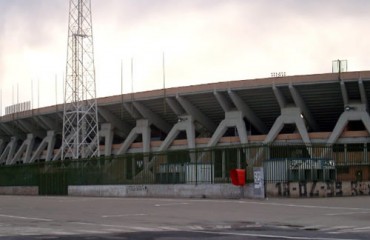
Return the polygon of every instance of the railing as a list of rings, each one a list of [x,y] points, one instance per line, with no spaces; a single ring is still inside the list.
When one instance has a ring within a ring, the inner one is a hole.
[[[323,146],[317,145],[308,146],[304,145],[237,145],[221,148],[214,148],[183,150],[154,153],[133,153],[103,158],[49,162],[42,162],[30,164],[23,164],[0,167],[0,186],[39,186],[40,194],[65,194],[68,185],[100,185],[123,184],[201,184],[230,183],[229,173],[231,169],[238,168],[246,169],[246,182],[253,182],[253,167],[265,167],[265,182],[318,181],[370,181],[370,164],[368,158],[370,148],[368,144]]]

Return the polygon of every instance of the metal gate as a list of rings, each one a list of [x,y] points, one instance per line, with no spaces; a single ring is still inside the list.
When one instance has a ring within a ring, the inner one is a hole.
[[[49,172],[40,173],[39,178],[39,195],[67,195],[68,193],[68,186],[67,175],[64,169],[60,169],[54,168],[56,169],[51,169],[53,170]]]

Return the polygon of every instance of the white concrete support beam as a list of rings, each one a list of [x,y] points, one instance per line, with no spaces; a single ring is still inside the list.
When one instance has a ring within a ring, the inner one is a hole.
[[[164,132],[167,133],[170,131],[171,127],[171,125],[169,124],[158,115],[139,102],[133,102],[133,103],[135,107],[145,119],[149,119],[152,124],[153,124]]]
[[[346,106],[344,111],[339,118],[334,129],[327,142],[330,145],[335,143],[342,133],[344,128],[346,127],[349,121],[362,121],[368,132],[370,133],[370,119],[369,114],[366,109],[368,107],[364,104],[354,103],[351,104]]]
[[[24,138],[20,133],[19,135],[19,131],[18,131],[8,124],[6,123],[0,123],[0,128],[10,136],[15,136],[20,139],[24,139]]]
[[[138,111],[136,109],[132,103],[131,104],[127,103],[123,103],[123,106],[126,110],[131,116],[132,118],[137,119],[141,119],[142,117]]]
[[[265,133],[268,132],[268,129],[258,116],[254,113],[252,109],[250,109],[248,105],[244,102],[242,100],[235,92],[229,91],[228,93],[235,106],[236,106],[238,110],[242,112],[244,117],[261,133]]]
[[[191,115],[194,119],[195,120],[200,123],[200,124],[211,132],[214,132],[217,126],[216,125],[210,118],[203,113],[195,106],[185,98],[178,95],[176,97],[177,100],[183,108],[186,111],[187,115]]]
[[[167,150],[171,144],[177,136],[181,131],[186,131],[188,146],[189,149],[194,149],[195,147],[195,129],[193,116],[187,115],[183,115],[185,116],[180,116],[180,121],[175,124],[163,142],[158,150],[158,152]],[[138,173],[139,178],[144,172],[146,173],[150,173],[150,171],[149,171],[152,167],[156,160],[156,157],[153,157],[150,162],[145,163],[144,165],[144,169],[139,175]],[[190,158],[192,162],[194,162],[196,158],[195,154],[191,153],[190,154]]]
[[[233,108],[231,103],[222,93],[218,92],[215,89],[214,93],[214,97],[215,96],[218,102],[224,111],[225,112],[229,112]]]
[[[52,161],[61,160],[61,158],[62,146],[61,146],[54,155],[53,159],[52,160]],[[67,142],[68,141],[71,139],[72,135],[69,135],[65,138],[67,138]],[[66,157],[66,160],[69,156],[70,158],[70,153],[66,153],[65,159]]]
[[[7,162],[7,165],[15,164],[17,162],[29,163],[31,155],[33,149],[34,141],[34,135],[32,134],[27,134],[27,136],[26,140],[24,140],[22,144],[10,162]],[[24,153],[24,158],[22,158],[22,156]]]
[[[289,89],[296,106],[301,109],[302,113],[310,127],[315,131],[319,131],[319,126],[316,121],[313,117],[310,111],[305,103],[303,99],[296,88],[291,84],[289,84]]]
[[[5,142],[3,139],[0,139],[0,155],[3,153]]]
[[[176,123],[168,134],[166,138],[161,145],[158,151],[163,151],[167,150],[173,141],[174,141],[178,134],[182,131],[186,131],[188,146],[189,149],[194,149],[195,147],[195,129],[194,122],[192,116],[186,115],[188,116],[180,116],[180,121]]]
[[[181,106],[175,99],[169,97],[165,99],[167,103],[175,114],[178,116],[184,115],[185,113],[184,109]]]
[[[104,156],[111,156],[112,152],[113,135],[114,135],[112,127],[113,126],[109,123],[105,123],[101,125],[101,131],[100,129],[99,136],[100,138],[104,138]],[[100,111],[100,108],[99,109]]]
[[[343,80],[340,81],[340,86],[343,100],[344,106],[348,105],[349,103],[349,99],[347,90],[345,84]]]
[[[25,129],[25,131],[30,133],[31,131],[32,133],[37,131],[35,129],[34,127],[35,126],[33,126],[24,120],[22,119],[20,119],[16,121],[19,127],[20,124],[20,128],[21,126],[24,131]]]
[[[100,106],[98,109],[99,113],[107,122],[111,123],[112,127],[116,129],[115,134],[121,137],[126,137],[129,133],[129,131],[132,127],[124,121],[120,119],[114,114],[105,108]]]
[[[26,130],[26,132],[32,133],[36,136],[40,138],[41,138],[45,137],[45,133],[44,129],[37,129],[34,125],[29,123],[28,121],[21,119],[17,121],[20,126],[22,126],[22,128]]]
[[[56,121],[53,121],[50,117],[41,115],[36,118],[47,128],[45,129],[51,130],[58,129]],[[35,121],[37,121],[36,119]]]
[[[8,165],[12,161],[17,145],[17,137],[12,136],[10,141],[7,145],[0,157],[0,164],[4,164],[4,163]]]
[[[287,106],[287,102],[285,98],[279,89],[274,85],[273,84],[272,88],[275,96],[281,109],[285,108]]]
[[[130,146],[135,140],[140,133],[142,136],[143,148],[143,152],[149,152],[150,150],[150,140],[151,142],[150,134],[151,130],[150,129],[150,124],[148,120],[146,119],[140,119],[136,121],[136,127],[132,129],[128,136],[122,144],[118,151],[117,151],[116,155],[121,155],[125,153],[126,153]]]
[[[47,162],[51,160],[53,156],[53,154],[55,143],[55,132],[51,130],[49,131],[47,131],[47,135],[42,141],[36,150],[33,154],[29,162],[35,162],[35,160],[41,158],[41,156],[43,152],[45,149],[46,147],[46,152],[45,161]]]
[[[209,142],[208,141],[207,147],[212,147],[216,145],[223,135],[224,135],[228,128],[232,127],[236,127],[240,139],[240,143],[245,144],[243,143],[248,143],[247,132],[243,118],[243,115],[241,111],[231,111],[229,112],[225,112],[225,119],[221,121]]]
[[[359,84],[359,88],[361,100],[361,103],[365,105],[366,107],[368,106],[368,102],[366,93],[364,85],[362,80],[360,77],[358,84]],[[368,109],[367,107],[366,109]]]
[[[265,139],[263,142],[265,144],[272,143],[280,132],[286,123],[287,124],[295,124],[301,136],[303,141],[306,145],[310,145],[310,140],[308,134],[305,124],[304,120],[301,116],[301,111],[299,108],[295,107],[288,107],[281,109],[281,114],[276,120]]]

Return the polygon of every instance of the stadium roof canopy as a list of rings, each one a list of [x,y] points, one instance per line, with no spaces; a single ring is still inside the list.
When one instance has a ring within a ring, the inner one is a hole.
[[[170,132],[172,126],[178,122],[182,115],[195,115],[197,136],[211,136],[216,127],[225,117],[226,111],[247,109],[254,116],[245,118],[246,126],[252,135],[267,134],[280,114],[282,106],[297,106],[305,109],[308,114],[307,119],[314,123],[314,127],[309,127],[308,131],[332,132],[345,107],[352,102],[357,102],[368,105],[370,98],[365,96],[370,96],[370,71],[318,74],[231,81],[172,88],[98,98],[99,116],[99,123],[110,122],[114,128],[115,135],[124,139],[136,123],[137,119],[149,119],[153,128],[161,134]],[[42,138],[48,130],[53,130],[57,133],[62,133],[63,111],[63,104],[9,114],[0,118],[0,134],[2,139],[16,136],[24,140],[29,132],[36,136]]]

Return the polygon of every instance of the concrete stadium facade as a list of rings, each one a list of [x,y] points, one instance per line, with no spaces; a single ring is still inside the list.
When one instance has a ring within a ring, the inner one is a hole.
[[[100,134],[100,148],[102,156],[121,155],[126,153],[163,151],[177,149],[189,149],[240,144],[256,143],[265,144],[281,142],[311,144],[360,143],[369,143],[370,121],[368,110],[370,91],[370,71],[291,76],[223,82],[165,89],[106,97],[98,99]],[[63,104],[9,114],[0,118],[0,163],[4,165],[60,160],[60,153],[63,112]]]

